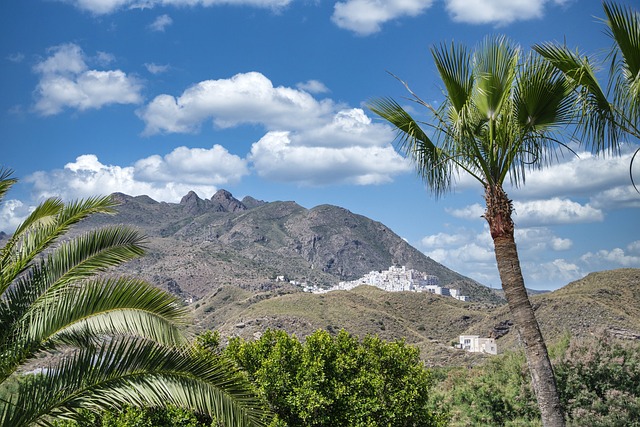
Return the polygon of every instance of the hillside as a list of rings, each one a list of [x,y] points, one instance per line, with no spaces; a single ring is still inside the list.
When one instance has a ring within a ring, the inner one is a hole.
[[[218,329],[224,338],[238,336],[248,339],[258,337],[266,328],[279,328],[303,337],[318,329],[336,331],[342,328],[357,335],[374,334],[389,340],[402,338],[420,348],[422,356],[429,365],[466,365],[478,363],[488,356],[470,354],[453,349],[450,344],[462,334],[473,334],[498,337],[499,352],[516,349],[519,345],[516,332],[511,323],[508,306],[462,302],[443,296],[405,292],[390,293],[368,286],[362,286],[350,291],[335,291],[320,295],[304,293],[288,285],[257,288],[222,286],[194,307],[199,329]],[[568,332],[575,337],[584,337],[604,332],[614,337],[640,339],[640,269],[622,269],[591,274],[556,291],[533,296],[532,301],[546,340],[551,345]]]
[[[322,287],[329,287],[345,280],[354,280],[373,270],[386,270],[392,265],[401,265],[438,276],[442,285],[457,288],[477,301],[500,303],[504,300],[489,289],[441,265],[414,248],[383,224],[336,206],[323,205],[308,209],[290,201],[265,202],[248,197],[240,201],[224,190],[220,190],[211,199],[203,200],[191,191],[178,203],[157,202],[146,196],[133,197],[121,194],[113,195],[119,202],[118,215],[92,217],[83,227],[119,223],[131,225],[143,231],[148,237],[148,254],[141,259],[125,265],[127,271],[146,278],[160,287],[182,296],[186,300],[196,301],[207,296],[220,286],[257,286],[272,282],[276,275]]]
[[[459,333],[484,320],[494,306],[461,302],[453,298],[425,293],[403,292],[386,292],[372,286],[361,286],[349,291],[334,291],[323,294],[304,293],[287,284],[257,289],[232,286],[219,287],[213,294],[194,305],[198,331],[205,329],[214,329],[219,331],[224,339],[237,336],[247,339],[257,338],[268,328],[283,329],[302,338],[319,329],[335,332],[344,329],[359,336],[374,334],[386,340],[402,339],[421,348],[422,357],[432,365],[443,365],[453,363],[474,364],[486,357],[458,351],[451,347],[451,340],[457,340]]]
[[[640,339],[640,269],[619,269],[592,273],[555,291],[532,296],[531,300],[545,340],[549,343],[555,342],[567,333],[578,338],[605,333],[611,336],[626,339]],[[495,325],[507,325],[511,322],[507,305],[496,309],[492,314],[465,331],[466,333],[483,334],[491,333],[495,335],[508,332],[497,341],[501,349],[512,349],[518,346],[517,334],[513,328],[505,328],[500,331],[494,330]]]

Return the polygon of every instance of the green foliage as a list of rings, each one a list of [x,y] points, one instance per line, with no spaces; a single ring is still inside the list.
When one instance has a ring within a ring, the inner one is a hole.
[[[403,341],[387,342],[373,336],[367,336],[362,341],[342,330],[335,336],[320,330],[307,337],[304,343],[280,330],[267,330],[258,341],[249,342],[234,338],[223,352],[231,358],[244,370],[270,404],[277,416],[272,425],[280,427],[315,426],[373,427],[378,426],[445,426],[446,418],[441,412],[428,407],[428,400],[433,381],[430,374],[420,362],[417,348],[406,345]]]
[[[441,379],[432,398],[433,405],[445,407],[451,414],[450,426],[488,425],[495,426],[540,426],[540,415],[530,385],[529,375],[523,353],[507,353],[490,359],[484,366],[469,368],[451,368],[438,371],[438,375]]]
[[[605,337],[586,340],[572,339],[566,334],[558,343],[548,350],[553,357],[558,387],[568,426],[577,427],[636,427],[640,426],[640,343],[615,341]],[[491,359],[483,365],[470,368],[452,368],[435,370],[434,375],[437,382],[435,389],[431,394],[431,405],[449,411],[451,418],[450,427],[476,425],[537,427],[541,425],[535,399],[529,384],[529,375],[523,354],[510,352]]]
[[[607,427],[640,426],[640,343],[624,343],[605,338],[594,340],[572,342],[563,357],[557,364],[555,369],[559,387],[570,425],[579,426]]]
[[[51,198],[35,208],[0,250],[0,427],[18,427],[30,425],[51,425],[53,420],[84,420],[87,411],[98,413],[105,410],[118,410],[126,404],[141,407],[161,407],[171,404],[223,419],[228,426],[261,426],[267,412],[250,385],[231,363],[219,357],[205,357],[195,348],[190,347],[182,327],[186,322],[187,311],[176,298],[143,281],[105,272],[143,254],[145,237],[129,227],[113,226],[85,232],[68,239],[67,232],[80,221],[96,213],[114,213],[115,204],[110,197],[97,197],[70,203]],[[15,182],[7,171],[0,169],[0,200]],[[23,374],[34,369],[36,361],[44,355],[53,356],[38,374]],[[65,357],[54,358],[64,350]]]
[[[117,412],[107,412],[101,415],[86,413],[86,419],[83,421],[61,421],[52,423],[54,427],[210,427],[214,427],[218,426],[206,417],[197,417],[193,412],[173,406],[169,406],[162,408],[137,408],[128,406]]]

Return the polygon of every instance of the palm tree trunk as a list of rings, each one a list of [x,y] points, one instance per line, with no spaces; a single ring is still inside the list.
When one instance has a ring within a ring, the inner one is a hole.
[[[487,207],[485,218],[488,222],[494,243],[496,260],[501,281],[514,323],[524,347],[533,387],[541,413],[543,425],[547,427],[561,427],[565,425],[564,416],[552,367],[544,340],[526,291],[514,237],[514,225],[512,219],[512,204],[501,186],[487,186],[485,193]]]

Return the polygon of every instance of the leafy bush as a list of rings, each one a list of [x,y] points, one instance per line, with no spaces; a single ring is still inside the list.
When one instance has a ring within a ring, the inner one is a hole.
[[[406,345],[403,341],[387,342],[373,336],[365,337],[362,341],[342,330],[335,336],[320,330],[307,337],[304,343],[283,331],[267,330],[259,340],[250,342],[239,339],[232,340],[223,353],[236,361],[240,368],[244,370],[270,404],[277,416],[272,426],[307,427],[341,426],[345,427],[408,426],[441,426],[446,424],[446,417],[439,411],[428,405],[429,395],[433,382],[430,374],[423,366],[416,348]]]
[[[541,426],[539,411],[531,387],[524,355],[520,353],[508,353],[490,359],[483,366],[439,369],[436,373],[440,380],[431,399],[434,407],[441,407],[449,412],[451,417],[450,426],[488,425],[495,426]]]
[[[599,339],[586,341],[580,340],[573,341],[562,358],[556,365],[555,371],[562,400],[566,410],[569,425],[578,426],[627,427],[640,426],[640,344],[634,343],[615,341],[605,337]]]

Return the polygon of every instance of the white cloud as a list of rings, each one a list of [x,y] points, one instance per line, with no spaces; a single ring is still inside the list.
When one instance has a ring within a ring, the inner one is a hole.
[[[573,243],[571,239],[566,239],[557,237],[553,237],[550,242],[551,248],[555,251],[565,251],[571,249],[573,245]]]
[[[568,224],[598,222],[604,220],[604,213],[600,210],[588,204],[584,205],[574,201],[566,199],[553,198],[546,200],[537,200],[522,202],[513,202],[514,212],[512,217],[517,227],[526,227],[557,224]],[[473,204],[462,208],[454,209],[447,208],[446,211],[453,216],[458,218],[470,220],[484,220],[485,207],[479,204]]]
[[[168,65],[161,65],[153,63],[145,63],[144,65],[147,70],[151,73],[154,74],[158,74],[163,73],[169,70],[170,66]]]
[[[301,90],[314,94],[325,93],[329,92],[329,89],[321,82],[317,80],[308,80],[310,81],[299,83],[295,86]]]
[[[515,213],[512,217],[518,226],[533,226],[559,224],[569,224],[598,222],[604,220],[604,215],[602,211],[591,206],[589,204],[585,205],[566,199],[553,198],[548,200],[537,200],[525,202],[514,202],[514,209]]]
[[[42,115],[51,115],[60,113],[64,108],[74,108],[80,110],[97,109],[110,104],[133,104],[140,103],[142,99],[140,92],[142,88],[138,81],[120,70],[112,70],[106,71],[90,70],[86,64],[84,55],[80,47],[74,44],[63,44],[50,49],[51,56],[34,66],[34,70],[42,76],[35,91],[36,99],[35,109]],[[104,53],[97,58],[105,59]]]
[[[210,149],[179,147],[163,157],[156,155],[137,161],[134,166],[135,171],[134,175],[137,180],[149,182],[174,182],[177,178],[180,182],[190,184],[216,186],[238,183],[244,175],[248,174],[247,162],[239,157],[229,153],[223,146],[215,145]]]
[[[3,201],[0,207],[0,223],[4,228],[0,231],[4,231],[6,233],[11,233],[18,227],[31,212],[34,209],[21,201],[12,199]]]
[[[458,234],[438,233],[438,234],[426,236],[422,238],[420,242],[422,247],[429,248],[450,247],[454,247],[461,246],[468,242],[469,236],[468,234]]]
[[[494,286],[500,283],[499,275],[497,270],[493,242],[486,224],[480,229],[461,228],[452,233],[441,233],[425,236],[416,247],[424,249],[424,253],[433,259],[460,273],[473,278],[485,284]],[[521,265],[527,286],[531,287],[552,285],[559,286],[566,284],[566,279],[573,280],[582,276],[582,269],[572,262],[553,258],[558,251],[568,252],[573,246],[573,240],[557,236],[551,229],[544,227],[535,228],[516,228],[515,235]]]
[[[446,0],[446,8],[454,21],[475,24],[489,24],[506,25],[516,21],[520,21],[536,19],[543,17],[545,8],[551,1],[547,0]],[[568,0],[556,0],[552,3],[561,4],[566,3]]]
[[[629,167],[633,153],[639,146],[631,144],[626,144],[621,147],[620,156],[606,155],[597,156],[588,152],[579,152],[578,157],[572,156],[563,162],[549,166],[539,170],[528,171],[526,178],[526,182],[521,188],[508,190],[514,199],[533,198],[563,197],[580,195],[589,196],[604,203],[608,200],[614,203],[621,194],[612,194],[605,196],[602,192],[620,188],[619,192],[624,193],[623,199],[628,198],[629,190],[633,190],[629,175]]]
[[[168,133],[191,133],[197,131],[204,120],[212,120],[215,125],[222,128],[236,126],[243,123],[262,124],[268,129],[276,130],[289,129],[293,127],[302,128],[316,125],[321,121],[321,117],[333,112],[335,105],[330,101],[317,101],[309,93],[286,87],[274,87],[271,81],[260,73],[251,72],[236,75],[229,79],[211,80],[203,81],[187,89],[177,98],[166,94],[160,95],[138,111],[138,115],[146,124],[145,131],[147,135],[163,132]]]
[[[304,185],[321,186],[333,184],[346,184],[367,185],[391,182],[394,176],[411,170],[410,164],[396,152],[388,142],[389,138],[384,127],[373,126],[361,110],[355,109],[348,112],[339,112],[334,122],[324,127],[308,132],[293,133],[289,132],[269,132],[257,142],[253,144],[249,158],[259,176],[275,181],[292,182]]]
[[[115,56],[112,54],[106,52],[98,51],[96,55],[96,60],[100,65],[105,66],[115,61]]]
[[[110,14],[120,9],[127,8],[133,9],[142,8],[151,8],[157,6],[174,6],[178,7],[189,6],[193,7],[198,6],[207,7],[221,5],[235,5],[239,6],[243,5],[263,8],[278,9],[286,7],[292,0],[58,0],[71,4],[79,9],[87,11],[96,15]]]
[[[247,124],[262,125],[268,132],[253,144],[248,159],[259,176],[272,180],[314,186],[337,184],[365,185],[391,182],[394,176],[412,171],[409,162],[397,153],[391,144],[395,135],[388,125],[373,122],[360,108],[347,109],[329,99],[317,100],[307,91],[281,86],[275,87],[269,79],[257,72],[236,75],[229,79],[203,81],[189,88],[176,98],[170,95],[160,95],[138,111],[139,117],[146,123],[145,134],[196,132],[204,121],[212,121],[219,129]],[[319,83],[312,83],[314,89],[320,89]]]
[[[538,262],[525,262],[522,266],[523,273],[530,278],[535,290],[535,284],[539,283],[549,285],[563,286],[586,275],[582,268],[576,264],[561,258],[547,262],[540,263]]]
[[[565,251],[571,249],[573,245],[573,240],[556,236],[551,229],[544,227],[521,228],[517,227],[515,231],[515,239],[518,245],[518,250],[523,253],[528,257],[536,254],[552,251]]]
[[[463,208],[457,209],[445,208],[446,212],[457,218],[473,220],[481,220],[485,221],[483,217],[485,213],[486,207],[481,205],[476,203],[476,204],[469,205]]]
[[[170,26],[173,22],[172,18],[168,15],[164,14],[159,16],[154,20],[154,22],[149,25],[149,28],[153,31],[160,32],[164,32],[166,29],[166,27]]]
[[[640,256],[630,255],[620,248],[615,248],[610,250],[603,249],[596,252],[589,252],[583,255],[581,259],[583,262],[595,265],[600,265],[604,264],[609,265],[613,264],[618,266],[640,268]],[[633,250],[637,242],[635,242],[630,245]]]
[[[177,202],[192,189],[202,197],[210,197],[216,190],[218,186],[236,182],[248,173],[246,162],[238,157],[229,153],[223,148],[217,145],[209,149],[179,147],[163,157],[156,155],[137,161],[134,166],[125,167],[102,164],[96,156],[91,154],[79,156],[75,162],[68,163],[62,170],[54,170],[49,172],[39,171],[27,177],[25,181],[32,184],[34,197],[38,200],[54,196],[69,200],[101,194],[105,195],[115,192],[120,192],[131,195],[147,195],[158,201]]]
[[[395,19],[409,16],[414,17],[422,13],[433,4],[433,0],[347,0],[344,2],[337,2],[334,7],[334,12],[331,19],[338,27],[352,31],[360,35],[368,35],[380,31],[382,25],[387,22]]]

